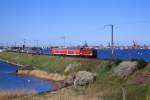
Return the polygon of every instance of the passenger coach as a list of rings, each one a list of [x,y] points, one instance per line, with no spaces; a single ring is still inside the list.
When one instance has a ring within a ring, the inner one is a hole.
[[[95,49],[85,48],[52,48],[51,50],[51,54],[54,55],[58,55],[69,56],[73,56],[86,57],[96,57],[96,50]]]

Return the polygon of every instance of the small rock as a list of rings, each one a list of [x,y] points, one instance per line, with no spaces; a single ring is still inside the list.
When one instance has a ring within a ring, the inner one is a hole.
[[[119,64],[116,68],[113,69],[113,75],[119,77],[121,79],[125,79],[131,74],[138,69],[137,68],[138,63],[135,61],[133,62],[129,61],[125,61],[121,63],[120,62],[120,66]]]
[[[75,67],[80,66],[82,64],[80,63],[75,62],[70,64],[69,64],[64,71],[66,73],[67,73],[75,69]]]
[[[95,81],[96,75],[90,72],[84,71],[79,71],[79,73],[78,71],[74,80],[74,85],[77,86],[77,85],[82,86],[93,83]]]
[[[74,83],[75,78],[76,74],[74,73],[69,75],[68,75],[65,81],[65,84],[68,85],[73,85]]]

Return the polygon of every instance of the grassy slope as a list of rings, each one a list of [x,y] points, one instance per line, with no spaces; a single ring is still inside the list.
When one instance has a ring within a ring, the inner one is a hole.
[[[93,97],[102,97],[106,99],[104,100],[122,100],[122,92],[121,87],[124,87],[126,91],[127,98],[125,99],[130,100],[146,100],[147,95],[148,96],[150,97],[150,86],[148,85],[136,85],[128,84],[128,80],[129,81],[133,79],[129,77],[129,79],[125,81],[121,80],[118,79],[112,76],[111,71],[112,67],[116,67],[115,66],[114,62],[100,60],[88,59],[83,59],[77,58],[79,59],[74,58],[58,57],[47,56],[41,55],[33,55],[35,56],[25,54],[11,53],[0,53],[0,58],[15,62],[22,64],[27,64],[31,65],[35,67],[35,69],[39,69],[44,70],[48,72],[57,72],[63,74],[64,74],[64,70],[66,66],[74,62],[80,63],[74,71],[82,70],[86,70],[94,72],[96,72],[98,76],[96,81],[93,85],[89,86],[76,88],[77,89],[72,88],[72,93],[78,95],[87,95]],[[19,98],[23,100],[28,99],[38,98],[40,100],[44,99],[47,99],[52,96],[50,95],[52,94],[43,94],[41,95],[29,96],[21,98]],[[150,68],[145,68],[138,72],[136,73],[138,73],[146,71],[150,72]],[[54,97],[59,95],[57,92],[54,96]],[[65,91],[66,94],[69,91]],[[70,99],[68,100],[72,100],[74,99]]]

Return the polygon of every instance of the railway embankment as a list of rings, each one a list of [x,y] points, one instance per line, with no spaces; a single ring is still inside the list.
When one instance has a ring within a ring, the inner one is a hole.
[[[149,87],[150,81],[150,64],[145,63],[141,61],[129,61],[129,62],[117,60],[111,61],[113,60],[99,60],[83,58],[60,57],[43,55],[35,55],[19,53],[3,52],[4,53],[0,53],[0,58],[8,61],[22,65],[29,65],[25,67],[20,67],[18,71],[19,74],[25,74],[32,75],[38,77],[44,78],[45,76],[49,78],[49,80],[54,80],[54,77],[58,81],[60,81],[68,79],[67,81],[72,85],[70,86],[55,92],[54,94],[52,93],[46,93],[41,95],[37,95],[21,97],[17,97],[16,100],[32,100],[36,98],[36,99],[43,100],[41,99],[49,100],[49,98],[51,98],[50,100],[60,100],[60,98],[63,100],[67,100],[69,97],[69,100],[75,100],[75,98],[78,98],[78,100],[84,100],[82,99],[91,100],[122,100],[124,94],[127,100],[143,100],[149,96],[150,86]]]

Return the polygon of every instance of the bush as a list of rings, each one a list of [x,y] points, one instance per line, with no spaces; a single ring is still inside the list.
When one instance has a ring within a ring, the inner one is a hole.
[[[141,60],[137,60],[138,64],[138,69],[141,69],[145,67],[146,63],[143,59],[139,59]]]
[[[139,69],[143,69],[145,67],[146,63],[143,59],[132,59],[129,61],[134,61],[138,62],[137,68]]]
[[[112,69],[113,64],[112,63],[108,63],[105,67],[105,71],[110,71],[111,67]]]
[[[123,61],[119,59],[115,59],[117,60],[114,60],[114,64],[117,66],[118,65]]]

